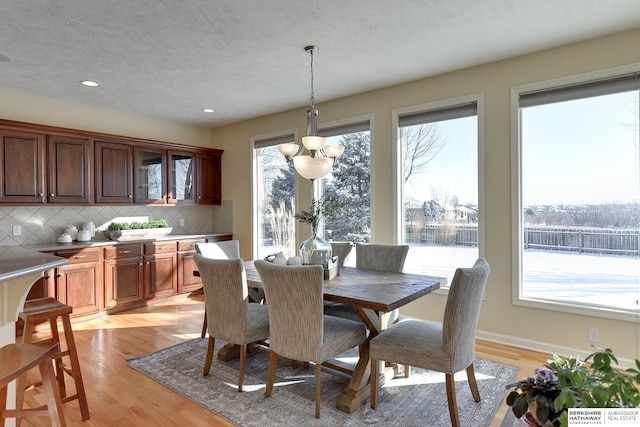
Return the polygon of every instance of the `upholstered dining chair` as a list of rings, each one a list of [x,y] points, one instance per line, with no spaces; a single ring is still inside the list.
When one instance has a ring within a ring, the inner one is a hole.
[[[316,398],[315,407],[315,417],[320,418],[321,374],[321,363],[354,347],[363,345],[366,340],[366,329],[363,323],[335,317],[323,315],[323,269],[321,265],[289,266],[276,265],[266,261],[256,260],[254,264],[260,275],[268,304],[270,323],[270,358],[265,397],[271,396],[275,380],[278,361],[278,356],[315,363]]]
[[[353,247],[353,243],[349,242],[330,242],[332,249],[332,256],[338,256],[338,267],[339,269],[343,267],[344,263],[351,252]]]
[[[456,427],[460,425],[459,421],[454,378],[456,372],[466,369],[467,379],[475,402],[481,401],[476,381],[473,364],[475,357],[475,342],[477,325],[482,299],[490,269],[489,265],[485,259],[479,258],[471,268],[457,268],[448,293],[442,325],[419,320],[405,320],[397,323],[370,340],[371,376],[371,407],[376,409],[378,389],[378,361],[386,361],[413,366],[445,373],[447,399],[452,426]]]
[[[402,272],[409,248],[409,245],[393,245],[366,243],[356,243],[356,267],[389,272]]]
[[[239,240],[228,240],[228,241],[197,243],[195,245],[196,252],[208,258],[215,259],[236,259],[240,258]],[[205,306],[205,312],[203,318],[203,324],[201,334],[201,338],[205,338],[207,330],[207,317],[206,304]]]
[[[402,272],[409,248],[409,245],[396,245],[374,244],[356,243],[356,267],[395,273]],[[325,314],[344,318],[348,319],[360,321],[358,314],[354,311],[352,307],[346,304],[331,302],[325,302],[324,307]],[[399,310],[396,309],[390,313],[388,324],[392,324],[399,319]]]
[[[269,315],[267,307],[261,304],[249,303],[248,292],[243,259],[219,260],[207,258],[197,253],[194,257],[203,282],[209,334],[208,346],[205,364],[203,370],[203,375],[207,377],[212,363],[215,338],[240,346],[240,362],[238,386],[238,391],[242,391],[247,344],[266,339],[269,335]]]

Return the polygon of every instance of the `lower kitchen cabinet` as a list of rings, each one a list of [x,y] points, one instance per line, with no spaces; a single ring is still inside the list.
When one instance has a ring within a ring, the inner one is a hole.
[[[170,296],[176,293],[178,289],[177,284],[178,279],[177,242],[169,242],[147,243],[144,246],[144,299],[150,299]]]
[[[192,274],[197,268],[194,257],[196,253],[195,246],[196,243],[205,243],[207,239],[199,239],[195,240],[187,240],[178,242],[178,293],[193,292],[202,288],[201,278]]]
[[[46,252],[53,255],[63,257],[68,260],[68,264],[45,272],[42,278],[37,281],[28,294],[27,299],[47,297],[54,297],[59,301],[73,307],[72,317],[98,312],[104,308],[103,291],[102,258],[100,248],[76,248]]]
[[[104,248],[104,269],[105,291],[106,298],[105,307],[109,313],[144,305],[143,282],[143,255],[142,244],[138,244],[122,245]]]
[[[193,274],[197,267],[194,258],[196,253],[195,244],[215,241],[230,240],[232,235],[217,235],[194,239],[185,239],[169,241],[141,242],[122,243],[99,247],[86,247],[68,248],[43,252],[66,258],[70,263],[55,269],[45,271],[42,277],[32,287],[26,299],[54,297],[60,301],[73,307],[73,317],[104,311],[113,313],[145,305],[154,301],[181,293],[185,293],[202,290],[201,279]]]

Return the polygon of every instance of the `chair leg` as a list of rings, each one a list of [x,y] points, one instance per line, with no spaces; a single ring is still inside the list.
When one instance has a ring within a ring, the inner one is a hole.
[[[215,344],[215,338],[210,335],[209,338],[206,358],[205,363],[203,370],[203,376],[207,376],[209,373],[213,357],[213,355]]]
[[[241,346],[240,344],[240,360],[239,373],[238,388],[238,392],[242,392],[242,388],[245,370],[246,349],[246,345],[242,344]]]
[[[270,354],[269,367],[268,372],[267,381],[264,397],[270,397],[272,393],[273,387],[275,380],[276,373],[278,361],[278,357],[275,352],[271,351]]]
[[[370,359],[370,388],[371,386],[370,395],[370,405],[373,410],[377,407],[378,381],[378,361],[374,359]]]
[[[316,385],[316,391],[315,414],[315,418],[319,418],[320,416],[320,411],[321,389],[321,363],[316,363],[316,371],[315,375]]]
[[[0,427],[4,427],[5,425],[5,418],[1,415],[3,415],[6,408],[7,394],[8,384],[0,388]]]
[[[475,376],[474,368],[473,363],[466,368],[466,369],[468,381],[474,401],[479,402],[481,399]]]
[[[447,397],[450,416],[452,427],[460,427],[457,404],[456,393],[455,388],[454,373],[445,373],[446,383]]]
[[[59,393],[52,368],[52,367],[49,361],[46,360],[39,364],[39,369],[47,398],[47,409],[49,413],[50,420],[53,427],[65,427],[66,425]]]
[[[67,349],[69,352],[69,358],[71,367],[72,375],[74,382],[81,412],[82,420],[87,420],[90,418],[90,414],[79,361],[70,319],[68,315],[64,315],[62,318],[63,327],[65,332],[65,338],[67,345]]]
[[[207,315],[206,306],[205,308],[204,316],[203,320],[203,324],[201,334],[201,338],[205,338],[207,330]]]

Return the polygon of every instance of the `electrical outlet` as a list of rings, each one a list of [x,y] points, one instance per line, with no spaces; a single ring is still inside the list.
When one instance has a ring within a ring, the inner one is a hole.
[[[183,218],[180,218],[179,223],[180,227],[184,227],[185,222]]]
[[[13,236],[20,236],[21,234],[21,226],[19,225],[14,225],[13,228]]]
[[[598,342],[599,340],[599,332],[597,328],[588,328],[588,341],[591,342]]]

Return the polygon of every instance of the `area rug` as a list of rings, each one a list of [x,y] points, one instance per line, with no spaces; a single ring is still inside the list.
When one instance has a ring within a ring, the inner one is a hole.
[[[198,338],[143,356],[127,360],[129,366],[186,398],[240,426],[385,426],[427,426],[431,427],[450,426],[444,374],[413,368],[408,379],[401,376],[393,379],[380,390],[377,409],[371,410],[368,400],[351,415],[336,409],[337,398],[349,380],[349,376],[323,367],[321,414],[320,419],[314,419],[315,401],[315,369],[312,364],[305,368],[301,363],[294,369],[288,360],[280,358],[275,385],[271,398],[263,397],[268,366],[269,349],[259,346],[247,356],[243,393],[237,393],[238,361],[222,362],[215,357],[208,377],[201,376],[208,340]],[[479,358],[475,363],[476,376],[482,402],[473,402],[464,371],[456,376],[457,397],[461,424],[468,427],[488,427],[506,392],[506,385],[514,381],[519,368]],[[340,357],[347,361],[357,361],[357,351],[352,351]],[[216,341],[216,353],[224,343]]]

